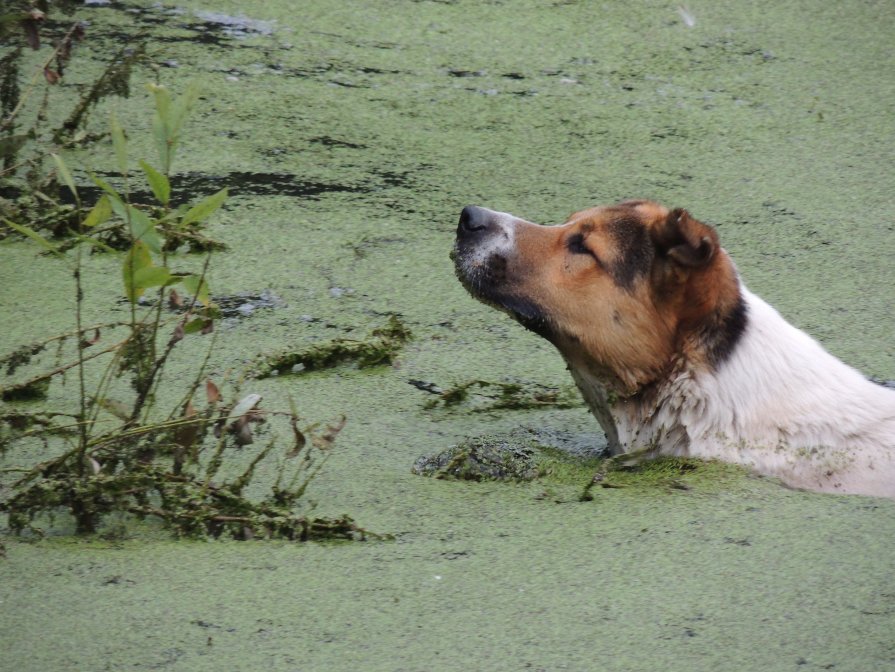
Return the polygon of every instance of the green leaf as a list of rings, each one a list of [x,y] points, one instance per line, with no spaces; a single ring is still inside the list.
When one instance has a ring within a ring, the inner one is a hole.
[[[204,305],[208,305],[210,300],[209,289],[205,280],[199,276],[194,275],[190,275],[183,278],[181,282],[186,291],[195,296],[198,301]]]
[[[127,152],[127,145],[123,129],[118,122],[114,112],[111,113],[111,136],[119,170],[122,175],[127,175],[128,171]]]
[[[151,84],[147,87],[153,93],[155,100],[156,112],[153,122],[153,133],[159,156],[160,163],[165,174],[170,173],[182,126],[189,111],[198,98],[198,88],[192,83],[187,89],[176,101],[172,101],[169,91],[165,87]]]
[[[168,140],[167,128],[165,122],[157,115],[153,118],[152,128],[153,136],[156,146],[160,163],[164,172],[170,172],[170,154]]]
[[[133,274],[133,284],[135,288],[140,289],[164,285],[168,283],[172,277],[170,271],[166,267],[156,266],[148,266],[140,269]]]
[[[172,136],[169,123],[171,101],[169,92],[165,87],[151,84],[147,87],[153,93],[155,100],[156,112],[154,116],[152,128],[161,166],[164,173],[170,173],[173,151],[173,144],[177,141]]]
[[[148,248],[144,242],[140,241],[136,241],[126,255],[124,261],[122,268],[122,272],[125,294],[131,303],[135,303],[139,297],[143,292],[143,288],[139,287],[134,281],[138,272],[143,269],[153,265],[151,256]]]
[[[77,201],[79,201],[79,196],[72,176],[67,166],[63,160],[58,154],[52,153],[51,155],[57,167],[58,177],[62,179],[63,183],[69,188]]]
[[[87,227],[93,227],[101,224],[108,220],[112,213],[112,208],[110,200],[108,196],[103,194],[87,215],[83,221],[83,225]]]
[[[33,240],[45,249],[63,259],[64,255],[51,243],[45,238],[30,228],[26,226],[18,224],[8,219],[3,218],[3,221],[9,226],[15,230]]]
[[[187,334],[191,334],[200,332],[204,328],[206,324],[206,320],[203,318],[196,318],[187,323],[184,327],[184,332]]]
[[[152,252],[160,253],[161,249],[161,239],[155,228],[155,222],[144,212],[135,207],[128,204],[126,208],[127,215],[126,220],[129,225],[131,234],[134,240],[144,242]]]
[[[170,105],[170,94],[167,88],[161,85],[151,83],[147,84],[147,89],[154,95],[156,110],[160,118],[165,119],[167,118]]]
[[[154,169],[151,165],[146,162],[141,160],[140,165],[146,175],[149,184],[156,198],[162,205],[167,206],[170,198],[170,183],[167,176]]]
[[[116,190],[103,180],[94,174],[90,173],[91,180],[104,191],[108,195],[111,206],[116,215],[127,221],[128,217],[126,207],[123,200]]]
[[[180,226],[184,228],[189,225],[195,223],[200,222],[205,219],[218,209],[226,199],[229,191],[225,188],[218,192],[204,199],[192,207],[186,214],[182,220]]]
[[[110,206],[115,214],[127,223],[129,217],[127,208],[129,207],[118,197],[109,195]]]
[[[198,98],[198,88],[195,83],[191,83],[184,92],[173,104],[170,109],[170,113],[167,121],[170,137],[179,138],[180,131],[187,115],[194,105]]]

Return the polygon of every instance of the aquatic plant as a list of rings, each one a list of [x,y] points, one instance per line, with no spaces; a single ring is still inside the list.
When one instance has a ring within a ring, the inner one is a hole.
[[[426,409],[458,407],[462,405],[464,409],[480,412],[498,410],[514,410],[546,407],[567,408],[581,406],[582,402],[576,390],[572,387],[558,388],[527,382],[512,382],[490,381],[476,379],[464,382],[446,390],[427,388],[416,386],[439,395],[434,399],[430,399],[425,405]]]
[[[85,24],[76,20],[48,22],[50,10],[71,16],[81,4],[67,0],[51,3],[40,0],[19,0],[9,3],[0,16],[0,46],[7,49],[0,59],[0,209],[0,215],[15,220],[31,222],[31,226],[52,236],[66,235],[84,215],[69,203],[60,203],[57,195],[61,184],[52,154],[62,147],[68,149],[81,148],[104,138],[105,134],[88,132],[87,123],[90,113],[101,100],[110,96],[129,97],[132,66],[145,60],[145,46],[139,37],[113,54],[106,66],[72,105],[67,95],[57,95],[55,91],[71,67],[76,44],[86,38]],[[36,52],[42,47],[42,36],[54,40],[49,56],[39,58],[36,63],[25,55],[30,50]],[[13,227],[0,227],[0,235],[14,232]],[[50,106],[64,108],[51,115]],[[16,36],[25,43],[16,45]],[[50,117],[62,120],[53,124]],[[110,236],[109,244],[114,244],[115,238]]]
[[[259,378],[286,373],[297,373],[333,367],[346,362],[355,362],[359,368],[391,364],[398,352],[413,335],[397,315],[391,314],[385,326],[373,330],[367,339],[354,339],[336,338],[294,351],[288,351],[264,357],[256,364],[254,374]]]
[[[328,520],[295,511],[313,478],[325,463],[346,420],[302,427],[294,405],[288,412],[262,411],[260,394],[240,392],[237,384],[229,397],[205,374],[215,337],[214,324],[219,315],[206,278],[211,256],[209,251],[198,274],[172,268],[185,233],[206,221],[226,201],[226,188],[195,203],[176,206],[171,199],[170,174],[186,116],[197,98],[192,89],[175,99],[164,86],[149,85],[154,102],[153,134],[158,153],[158,168],[140,160],[141,175],[157,201],[152,207],[129,202],[130,164],[125,133],[113,114],[109,132],[117,169],[125,188],[119,191],[98,176],[89,174],[103,195],[88,209],[82,207],[80,192],[63,157],[52,154],[58,180],[69,190],[79,215],[63,241],[50,241],[31,226],[6,219],[5,223],[66,265],[73,277],[75,329],[19,348],[0,359],[9,376],[29,365],[52,345],[61,354],[66,343],[74,343],[74,359],[0,389],[4,401],[45,398],[51,382],[73,369],[77,383],[77,408],[57,410],[17,408],[0,412],[0,450],[40,439],[48,452],[62,443],[66,449],[36,465],[4,468],[1,472],[19,475],[0,504],[13,531],[38,530],[34,517],[65,508],[74,518],[77,533],[95,533],[106,516],[115,512],[160,519],[179,536],[229,535],[239,539],[273,537],[303,540],[317,538],[363,538],[367,533],[346,516]],[[122,288],[129,308],[128,321],[84,325],[84,249],[100,249],[120,256]],[[160,386],[170,355],[181,340],[210,334],[212,343],[185,389],[166,413],[158,409],[160,403],[171,399],[170,383],[162,394]],[[254,443],[259,428],[272,420],[287,426],[292,439],[284,449],[274,436],[255,454],[240,453],[243,470],[225,468],[225,456]],[[244,494],[262,460],[278,458],[275,480],[267,497],[252,500]],[[123,252],[114,251],[102,238],[113,226],[128,244]],[[104,333],[123,329],[124,336],[103,347]],[[114,391],[114,380],[124,377],[130,381],[130,392]],[[143,297],[155,293],[154,301],[142,302]]]

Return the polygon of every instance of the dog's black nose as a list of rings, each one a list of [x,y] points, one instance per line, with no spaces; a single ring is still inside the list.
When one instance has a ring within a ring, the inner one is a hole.
[[[490,215],[490,211],[476,206],[469,205],[464,208],[461,213],[458,228],[458,235],[461,235],[485,230],[488,226]]]

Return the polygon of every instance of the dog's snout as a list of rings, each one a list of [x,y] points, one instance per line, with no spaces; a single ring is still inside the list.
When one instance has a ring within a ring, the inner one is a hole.
[[[458,228],[458,235],[462,236],[485,231],[489,226],[492,213],[487,209],[476,206],[469,205],[464,208],[461,213]]]

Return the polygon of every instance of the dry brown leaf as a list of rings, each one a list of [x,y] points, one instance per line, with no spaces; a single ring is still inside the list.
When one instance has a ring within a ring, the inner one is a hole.
[[[206,393],[207,399],[209,404],[215,404],[221,399],[221,395],[219,390],[217,386],[209,379],[207,379],[206,384]]]
[[[176,290],[172,288],[169,293],[168,298],[168,304],[170,308],[174,309],[183,307],[183,301],[182,299]]]

